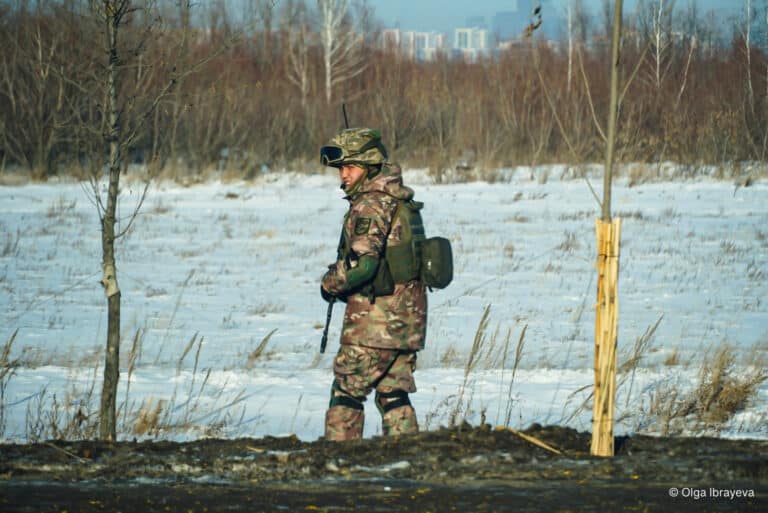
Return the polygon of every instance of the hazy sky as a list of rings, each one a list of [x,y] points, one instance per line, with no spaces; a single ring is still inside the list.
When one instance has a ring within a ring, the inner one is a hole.
[[[457,27],[464,26],[467,18],[473,16],[484,16],[489,24],[493,15],[499,11],[515,10],[517,0],[375,0],[370,3],[375,7],[377,18],[387,27],[398,26],[403,29],[433,30],[449,32]],[[702,14],[711,9],[716,10],[719,16],[725,17],[738,14],[744,3],[744,0],[696,0]],[[563,13],[568,0],[543,0],[545,24],[547,9],[553,9],[559,13]],[[596,13],[603,0],[582,0],[584,6]],[[635,7],[638,0],[624,0],[624,11],[630,13]],[[679,7],[686,7],[692,0],[676,0],[675,5]]]

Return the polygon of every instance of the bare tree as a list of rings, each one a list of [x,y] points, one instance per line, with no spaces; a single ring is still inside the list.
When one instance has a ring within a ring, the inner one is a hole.
[[[654,42],[653,47],[652,58],[654,62],[654,75],[656,88],[660,91],[663,74],[662,68],[665,67],[664,73],[668,70],[673,60],[669,56],[673,47],[672,32],[672,15],[674,7],[674,0],[655,0],[655,5],[651,5],[652,12],[652,19],[651,36]]]
[[[566,7],[567,11],[566,16],[566,20],[568,35],[568,93],[571,93],[571,84],[573,81],[573,0],[568,0],[568,4]]]
[[[123,137],[120,122],[121,109],[118,95],[120,76],[119,64],[121,56],[118,51],[118,41],[120,30],[131,10],[130,0],[91,0],[91,9],[103,21],[105,40],[105,49],[108,55],[106,82],[106,97],[105,116],[107,120],[107,129],[104,134],[104,142],[109,151],[108,164],[108,188],[106,206],[99,200],[102,237],[102,284],[107,298],[108,308],[107,347],[105,362],[104,378],[101,398],[100,437],[107,440],[116,440],[116,396],[119,377],[120,312],[121,295],[117,279],[117,272],[115,260],[116,218],[119,184],[123,156],[121,141]]]
[[[39,2],[33,12],[19,10],[13,20],[7,19],[8,26],[0,29],[0,46],[3,50],[0,54],[0,100],[10,116],[0,116],[0,145],[11,158],[31,170],[33,178],[44,179],[53,174],[56,167],[57,151],[64,145],[71,142],[70,127],[73,117],[68,104],[68,100],[73,91],[73,85],[65,78],[78,64],[68,59],[69,16],[58,6]]]
[[[283,12],[283,32],[286,33],[287,43],[285,48],[287,61],[285,68],[288,80],[298,89],[302,110],[306,111],[310,89],[311,71],[311,57],[310,53],[314,34],[310,30],[303,3],[299,4],[289,1]]]
[[[752,0],[745,0],[744,9],[744,14],[745,18],[744,25],[743,34],[746,58],[746,73],[747,77],[746,82],[749,106],[753,115],[755,110],[755,99],[752,81],[751,58],[751,36],[752,30],[751,28],[753,16]]]
[[[83,119],[82,124],[92,123],[81,128],[86,133],[99,133],[100,143],[94,144],[93,165],[91,180],[92,199],[97,208],[100,219],[102,244],[102,284],[107,300],[107,345],[100,410],[100,438],[107,440],[116,440],[116,398],[119,370],[121,291],[119,287],[115,254],[115,242],[130,230],[143,203],[149,183],[149,176],[128,221],[117,219],[121,174],[126,166],[125,155],[144,134],[149,121],[153,118],[161,102],[169,97],[179,82],[196,71],[232,43],[233,39],[198,62],[183,69],[177,69],[174,62],[156,63],[151,67],[143,63],[142,57],[153,38],[159,20],[153,13],[156,6],[153,0],[88,0],[88,14],[102,28],[94,33],[103,36],[102,53],[107,59],[102,65],[101,72],[94,75],[91,94],[97,104],[95,119]],[[106,154],[106,195],[102,191],[102,170],[101,159]]]
[[[362,34],[354,31],[349,20],[349,0],[316,0],[320,11],[320,39],[323,52],[324,77],[326,104],[330,106],[332,99],[334,86],[338,85],[351,79],[363,72],[365,68],[364,56],[361,51],[363,40]]]

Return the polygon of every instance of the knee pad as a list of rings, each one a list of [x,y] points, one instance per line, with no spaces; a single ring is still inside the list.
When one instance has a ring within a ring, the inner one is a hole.
[[[381,393],[377,391],[375,401],[378,408],[382,415],[397,408],[405,406],[412,406],[407,392],[400,390],[396,390],[396,391]]]
[[[357,410],[364,410],[363,402],[365,398],[355,397],[348,394],[348,393],[341,389],[337,382],[334,380],[331,391],[331,396],[329,404],[329,408],[336,406],[342,406]]]

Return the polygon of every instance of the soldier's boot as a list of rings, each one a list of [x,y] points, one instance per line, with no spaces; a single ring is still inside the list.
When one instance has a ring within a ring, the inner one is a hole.
[[[334,388],[329,406],[326,413],[325,424],[325,439],[332,441],[342,441],[358,439],[362,438],[364,423],[364,408],[361,400],[345,394]]]
[[[376,393],[376,404],[382,416],[382,430],[384,435],[389,436],[418,432],[418,424],[414,408],[412,406],[406,391],[394,391],[386,393]]]

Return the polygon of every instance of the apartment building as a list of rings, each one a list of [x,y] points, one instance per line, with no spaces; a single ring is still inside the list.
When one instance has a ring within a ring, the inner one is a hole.
[[[444,34],[435,32],[403,31],[399,29],[384,29],[381,35],[381,47],[386,50],[398,52],[411,59],[422,61],[433,61],[442,52],[446,52],[447,48]]]

